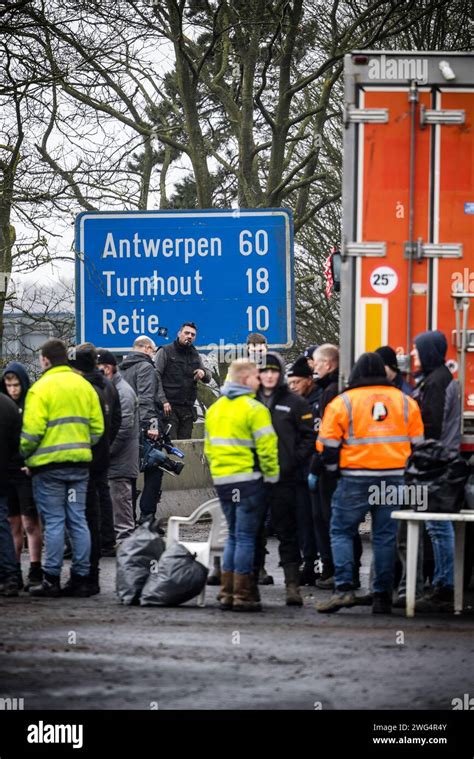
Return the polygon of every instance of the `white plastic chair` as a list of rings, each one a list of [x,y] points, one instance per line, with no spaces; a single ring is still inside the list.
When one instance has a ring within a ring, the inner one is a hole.
[[[222,557],[228,534],[227,524],[218,498],[214,498],[201,505],[188,517],[173,516],[168,519],[166,542],[167,547],[178,541],[192,553],[196,555],[197,560],[210,569],[216,556]],[[179,530],[181,525],[193,525],[206,514],[210,514],[212,520],[209,535],[207,541],[192,542],[179,540]],[[205,607],[205,600],[206,584],[198,597],[197,605]]]

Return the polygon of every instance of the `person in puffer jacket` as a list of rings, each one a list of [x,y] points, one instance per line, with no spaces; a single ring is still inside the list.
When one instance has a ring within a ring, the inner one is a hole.
[[[424,332],[415,337],[412,354],[416,384],[412,396],[419,404],[424,425],[426,439],[438,439],[447,449],[459,451],[461,440],[461,419],[462,411],[459,385],[446,365],[447,341],[443,333],[437,330]],[[417,602],[416,608],[422,611],[430,611],[451,610],[454,599],[454,529],[451,521],[426,521],[426,528],[432,542],[435,564],[435,571],[433,579],[433,591]]]
[[[222,587],[218,599],[223,610],[231,609],[235,611],[261,611],[259,595],[253,572],[257,534],[264,512],[264,482],[276,482],[279,476],[278,445],[269,410],[254,398],[260,383],[256,364],[246,359],[240,359],[231,363],[229,371],[229,381],[224,384],[222,395],[207,411],[205,421],[205,436],[204,451],[209,463],[211,473],[229,529],[229,534],[224,551],[221,577]]]

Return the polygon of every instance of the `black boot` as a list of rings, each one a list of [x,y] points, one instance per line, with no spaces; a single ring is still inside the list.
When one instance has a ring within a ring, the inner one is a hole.
[[[99,575],[99,569],[91,571],[87,578],[87,582],[89,589],[89,596],[100,594]]]
[[[89,597],[91,594],[91,588],[88,576],[77,575],[71,571],[70,578],[64,587],[63,587],[60,595],[72,597]]]
[[[269,575],[266,571],[265,567],[263,567],[256,573],[256,583],[263,585],[274,585],[274,580],[273,576]]]
[[[221,564],[220,557],[214,557],[213,567],[208,576],[207,581],[207,585],[216,586],[221,584]]]
[[[388,592],[374,593],[373,592],[372,614],[392,614],[392,594]]]
[[[315,586],[316,576],[314,568],[314,562],[309,562],[305,561],[301,569],[300,568],[299,585],[302,586]]]
[[[20,588],[19,585],[17,572],[6,577],[0,584],[0,595],[7,597],[18,597]]]
[[[31,562],[26,582],[24,586],[24,591],[28,592],[30,588],[36,585],[40,585],[42,581],[43,577],[43,573],[41,565],[41,562]]]
[[[30,587],[29,594],[34,597],[58,597],[61,595],[60,584],[60,575],[50,575],[45,572],[41,584]]]

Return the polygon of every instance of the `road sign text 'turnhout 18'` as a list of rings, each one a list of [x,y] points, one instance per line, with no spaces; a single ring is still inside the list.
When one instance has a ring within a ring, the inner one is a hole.
[[[244,343],[249,332],[263,332],[272,348],[290,348],[294,339],[293,227],[291,211],[285,209],[237,210],[113,212],[87,212],[79,214],[76,220],[76,313],[78,342],[88,341],[119,353],[128,352],[137,336],[147,333],[159,346],[173,339],[182,321],[196,321],[198,328],[197,347],[206,351],[222,345],[236,345]]]

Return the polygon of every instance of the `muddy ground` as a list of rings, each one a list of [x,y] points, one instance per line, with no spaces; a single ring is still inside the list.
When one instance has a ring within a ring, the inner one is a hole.
[[[101,595],[84,599],[31,599],[24,592],[19,599],[0,599],[0,697],[23,698],[26,710],[63,709],[299,709],[452,709],[451,699],[474,692],[474,615],[472,607],[462,617],[423,615],[407,621],[402,610],[394,610],[392,617],[372,616],[370,607],[357,607],[328,616],[316,613],[313,602],[328,596],[328,592],[304,587],[305,608],[285,608],[282,570],[277,567],[276,540],[270,538],[268,566],[277,584],[261,588],[265,608],[262,614],[223,613],[217,608],[215,587],[208,588],[207,608],[197,608],[194,601],[180,608],[121,607],[115,594],[115,558],[102,559]],[[364,540],[363,582],[367,587],[370,544]],[[474,606],[474,593],[468,593],[465,602]]]

